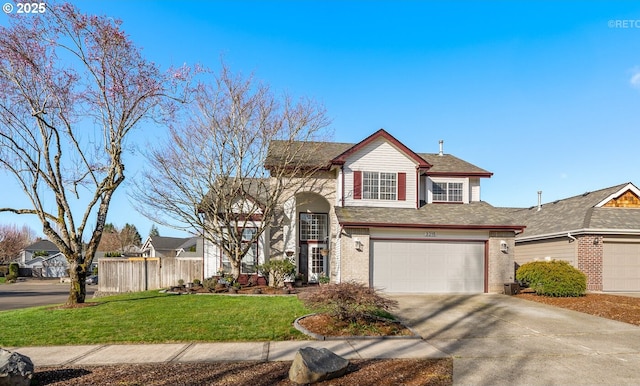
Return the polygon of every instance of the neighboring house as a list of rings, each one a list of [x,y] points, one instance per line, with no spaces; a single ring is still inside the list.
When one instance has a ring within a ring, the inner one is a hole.
[[[182,238],[155,236],[149,236],[145,241],[141,249],[142,257],[184,257],[190,254],[194,257],[202,257],[202,239],[195,237]]]
[[[615,186],[544,204],[525,209],[514,209],[512,212],[519,222],[526,225],[525,231],[516,237],[515,258],[518,265],[532,260],[553,259],[565,260],[586,274],[588,279],[587,290],[606,291],[640,291],[640,190],[630,182]]]
[[[54,243],[48,240],[39,240],[28,246],[23,250],[21,252],[19,257],[14,261],[19,262],[20,266],[24,266],[34,259],[38,257],[45,257],[52,256],[58,253],[59,249],[55,245]]]
[[[38,277],[57,278],[69,276],[67,271],[69,266],[65,256],[61,253],[57,252],[49,256],[42,257],[40,256],[32,259],[23,266],[26,268],[30,268],[33,276]]]
[[[312,283],[322,274],[330,276],[332,282],[359,281],[390,292],[433,293],[468,293],[501,292],[505,283],[514,281],[514,246],[516,233],[522,232],[524,226],[510,217],[509,212],[481,201],[481,179],[491,177],[492,173],[441,151],[434,154],[417,153],[382,129],[356,144],[324,142],[313,166],[321,168],[307,186],[281,205],[283,214],[266,232],[255,248],[258,257],[251,257],[258,263],[270,258],[282,259],[288,256],[295,260],[298,272],[305,274]],[[205,278],[226,267],[219,247],[205,243]],[[278,141],[272,141],[265,167],[271,169],[280,157]],[[319,143],[300,143],[304,145],[317,147]]]

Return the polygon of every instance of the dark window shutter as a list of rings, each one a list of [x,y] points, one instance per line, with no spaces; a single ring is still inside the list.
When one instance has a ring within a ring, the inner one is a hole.
[[[398,192],[397,196],[399,201],[405,201],[406,199],[406,173],[398,173]]]
[[[353,176],[354,176],[353,187],[353,198],[356,199],[362,199],[362,172],[360,171],[354,171]]]

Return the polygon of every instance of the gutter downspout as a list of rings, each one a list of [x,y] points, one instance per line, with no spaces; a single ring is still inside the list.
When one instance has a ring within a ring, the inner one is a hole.
[[[577,240],[569,231],[567,234],[567,236],[570,240],[570,242],[573,242]]]

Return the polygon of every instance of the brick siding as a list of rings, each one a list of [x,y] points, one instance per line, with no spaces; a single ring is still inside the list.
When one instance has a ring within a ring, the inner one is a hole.
[[[603,288],[602,283],[603,249],[602,237],[594,235],[577,236],[578,250],[578,269],[587,275],[587,290],[602,291]]]

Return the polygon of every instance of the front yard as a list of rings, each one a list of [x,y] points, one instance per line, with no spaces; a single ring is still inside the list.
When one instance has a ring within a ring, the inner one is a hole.
[[[247,341],[288,340],[307,338],[292,327],[292,321],[309,312],[295,296],[285,296],[269,297],[173,295],[161,294],[156,291],[148,291],[93,300],[80,307],[72,309],[54,308],[48,306],[0,312],[2,331],[0,338],[0,347],[87,344],[128,343]]]

